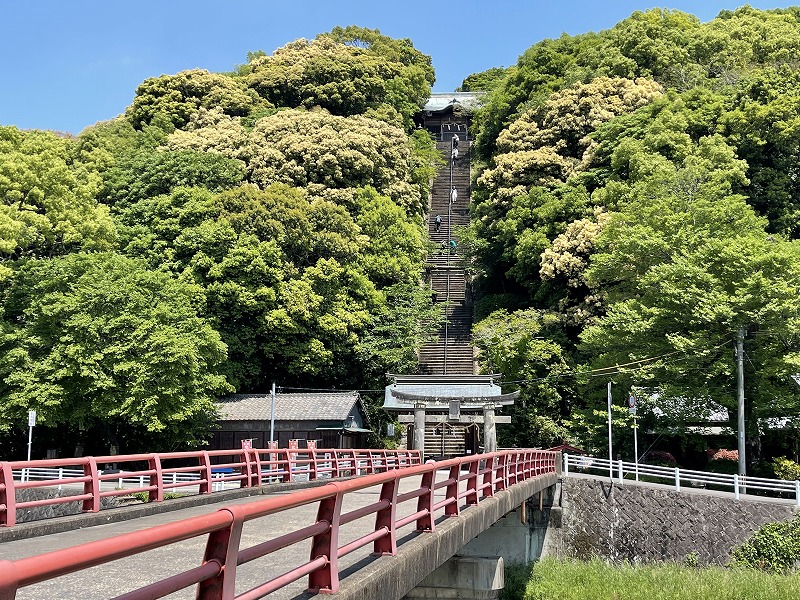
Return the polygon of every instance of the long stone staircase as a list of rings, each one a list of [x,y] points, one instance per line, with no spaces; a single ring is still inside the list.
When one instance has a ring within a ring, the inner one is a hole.
[[[429,217],[429,234],[437,249],[428,260],[429,283],[437,303],[441,304],[446,316],[446,323],[439,331],[437,340],[422,347],[419,354],[419,374],[475,374],[474,350],[471,341],[471,331],[473,307],[461,261],[456,227],[469,225],[470,173],[470,142],[462,140],[459,145],[459,157],[452,165],[450,161],[438,171],[433,184]],[[450,157],[451,141],[437,142],[437,148],[446,158]],[[453,186],[458,190],[457,202],[450,204],[450,192]],[[435,222],[436,215],[441,215],[443,221],[437,231]],[[450,247],[449,240],[455,240],[457,244],[455,251]]]

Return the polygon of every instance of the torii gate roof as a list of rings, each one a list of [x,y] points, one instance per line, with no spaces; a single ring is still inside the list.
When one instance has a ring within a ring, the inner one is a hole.
[[[503,394],[501,388],[496,382],[501,376],[497,374],[490,375],[388,375],[394,382],[385,388],[385,397],[383,407],[387,411],[406,412],[413,411],[416,404],[424,403],[427,410],[438,410],[447,411],[451,400],[459,399],[461,410],[470,410],[481,411],[486,404],[490,403],[496,406],[512,404],[519,393]]]

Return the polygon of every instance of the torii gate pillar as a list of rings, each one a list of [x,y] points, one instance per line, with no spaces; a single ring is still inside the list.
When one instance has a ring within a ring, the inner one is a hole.
[[[422,462],[425,460],[424,454],[425,446],[425,427],[426,415],[425,404],[421,403],[416,403],[414,409],[414,424],[413,449],[420,451]]]
[[[497,450],[497,440],[495,418],[495,408],[494,404],[486,404],[483,409],[484,417],[484,452],[493,452]]]

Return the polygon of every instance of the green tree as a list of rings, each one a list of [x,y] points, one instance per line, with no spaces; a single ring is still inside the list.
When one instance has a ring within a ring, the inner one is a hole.
[[[226,356],[226,348],[209,323],[198,315],[204,301],[201,289],[146,269],[142,262],[112,254],[74,254],[56,259],[33,260],[21,267],[2,294],[3,326],[0,346],[6,359],[0,369],[1,421],[6,429],[13,420],[23,418],[28,409],[36,409],[42,425],[76,424],[86,433],[101,422],[121,429],[127,426],[153,433],[160,432],[175,444],[193,445],[205,439],[215,412],[213,402],[215,396],[232,390],[218,371]]]
[[[343,117],[329,114],[325,111],[289,110],[258,120],[248,144],[250,181],[264,188],[273,183],[281,183],[304,188],[313,195],[326,196],[329,190],[344,190],[352,194],[356,188],[371,186],[380,193],[388,196],[410,214],[422,214],[423,199],[413,180],[412,149],[403,130],[380,121],[359,116]]]
[[[46,132],[23,132],[13,127],[0,127],[0,278],[8,272],[4,263],[24,257],[44,257],[62,255],[77,250],[100,250],[113,248],[116,240],[116,230],[106,207],[96,201],[101,182],[95,173],[75,161],[75,143]]]
[[[573,382],[569,376],[571,360],[565,348],[566,340],[558,333],[558,317],[554,314],[532,309],[509,312],[502,308],[479,322],[473,329],[475,344],[479,350],[479,360],[482,370],[502,373],[509,382],[504,387],[520,389],[521,394],[509,410],[513,423],[500,431],[499,441],[500,445],[524,447],[550,446],[563,442],[568,434],[561,421],[569,413]]]
[[[212,73],[199,69],[181,71],[174,75],[165,75],[147,79],[137,88],[134,100],[126,115],[135,128],[140,129],[146,125],[157,124],[166,125],[170,129],[183,128],[200,108],[220,108],[226,115],[237,116],[244,116],[263,102],[258,96],[247,89],[242,80],[222,74]]]
[[[276,106],[295,108],[320,106],[335,115],[346,116],[362,114],[372,111],[371,115],[384,114],[389,106],[398,115],[407,129],[411,130],[411,117],[422,107],[430,92],[434,79],[430,58],[414,49],[409,39],[395,40],[382,35],[379,31],[351,26],[344,28],[339,27],[310,41],[300,39],[275,51],[271,56],[262,55],[251,58],[247,82],[261,96]]]

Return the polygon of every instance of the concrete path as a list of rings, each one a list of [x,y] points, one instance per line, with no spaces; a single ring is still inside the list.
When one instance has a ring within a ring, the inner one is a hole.
[[[201,564],[206,541],[206,535],[103,565],[20,589],[15,597],[20,600],[58,599],[63,600],[90,600],[111,598],[197,566]],[[291,492],[278,492],[264,496],[254,496],[220,504],[207,505],[129,520],[94,526],[34,538],[0,542],[0,559],[13,560],[40,554],[192,517],[210,513],[225,505],[257,502],[269,496],[284,495]],[[236,593],[240,594],[267,581],[288,569],[306,562],[309,558],[310,540],[238,567]],[[246,548],[311,524],[315,521],[317,508],[315,504],[250,521],[245,524],[240,548]],[[393,558],[371,556],[372,543],[340,559],[340,571],[344,580],[350,567]],[[371,515],[342,527],[339,544],[344,544],[372,531],[375,517]],[[343,513],[379,500],[380,486],[345,495]],[[312,596],[306,593],[307,577],[303,578],[268,597],[273,598],[308,598]],[[411,500],[398,509],[398,519],[416,511],[416,500]],[[413,477],[402,481],[401,492],[419,487],[420,477]],[[400,535],[410,539],[423,534],[416,534],[413,523],[401,530]],[[171,599],[195,598],[194,588],[167,597]],[[440,473],[438,480],[446,479],[446,473]],[[436,496],[443,497],[443,491]]]

